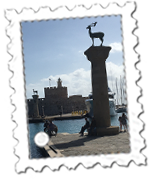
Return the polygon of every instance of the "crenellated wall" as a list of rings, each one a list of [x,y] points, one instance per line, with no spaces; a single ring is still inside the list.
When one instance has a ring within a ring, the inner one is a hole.
[[[67,114],[65,113],[70,113],[73,111],[85,110],[86,108],[85,103],[86,97],[82,97],[82,95],[76,95],[70,96],[68,99],[67,87],[62,87],[62,82],[60,78],[58,80],[58,86],[56,87],[48,87],[44,88],[45,98],[38,98],[38,108],[39,114],[40,116],[47,115],[45,116],[59,115],[60,113]],[[27,99],[28,111],[29,118],[30,117],[34,117],[35,113],[34,112],[36,108],[36,105],[34,110],[34,99]]]
[[[58,99],[59,97],[59,99],[63,98],[67,98],[68,96],[67,91],[67,87],[57,87],[59,88],[55,87],[52,87],[48,88],[44,88],[45,98]]]
[[[76,95],[68,98],[61,98],[56,99],[46,98],[39,98],[38,101],[38,105],[39,113],[42,117],[44,110],[44,115],[50,116],[55,115],[59,115],[63,110],[63,114],[70,113],[73,111],[85,110],[86,108],[85,103],[85,99],[86,101],[87,97],[83,97],[78,95],[77,97]],[[29,117],[32,117],[33,115],[33,99],[29,99],[27,100],[28,106],[28,111]]]

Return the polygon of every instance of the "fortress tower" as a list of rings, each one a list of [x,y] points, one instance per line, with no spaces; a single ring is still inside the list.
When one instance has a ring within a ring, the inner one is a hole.
[[[34,118],[35,118],[39,117],[39,113],[38,104],[38,97],[40,96],[36,95],[32,95],[33,99],[33,114]]]
[[[57,82],[57,88],[61,88],[62,86],[62,82],[60,78],[59,78]]]
[[[57,82],[57,87],[44,88],[45,95],[45,99],[54,100],[63,99],[68,97],[67,88],[68,87],[63,87],[62,84],[62,80],[59,78]]]

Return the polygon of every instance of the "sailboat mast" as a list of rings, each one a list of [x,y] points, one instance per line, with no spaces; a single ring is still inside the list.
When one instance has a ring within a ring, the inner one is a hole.
[[[117,77],[116,79],[116,85],[117,97],[117,105],[119,105],[119,100],[118,99],[119,97],[117,84]]]
[[[116,88],[116,102],[118,106],[118,102],[117,93],[117,77],[115,82]]]
[[[124,79],[122,79],[122,92],[123,100],[123,104],[125,104],[125,98],[124,85]]]
[[[112,75],[111,66],[110,67],[110,72],[111,80],[112,90],[114,93],[113,81]]]
[[[122,86],[122,97],[123,105],[125,101],[124,100],[124,82],[123,77],[121,82]]]
[[[120,88],[121,100],[121,106],[122,104],[122,88],[121,79],[121,75],[120,77]]]

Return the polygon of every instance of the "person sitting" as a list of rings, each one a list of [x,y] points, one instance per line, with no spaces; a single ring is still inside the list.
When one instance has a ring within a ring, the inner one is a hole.
[[[49,123],[48,120],[44,120],[44,127],[47,127]]]
[[[96,122],[94,118],[92,118],[92,121],[90,127],[88,131],[88,135],[96,135],[97,134],[96,129]]]
[[[85,130],[89,128],[90,124],[89,126],[89,122],[87,118],[85,118],[86,123],[84,124],[86,125],[82,126],[81,131],[78,133],[82,135],[80,136],[83,136]]]
[[[51,121],[48,128],[48,132],[49,136],[55,135],[56,137],[58,129],[56,125]]]
[[[44,132],[48,132],[49,122],[48,120],[44,120]]]

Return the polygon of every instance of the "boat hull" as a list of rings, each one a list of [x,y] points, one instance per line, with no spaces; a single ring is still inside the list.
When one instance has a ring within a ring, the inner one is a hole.
[[[122,112],[126,113],[127,111],[125,107],[123,108],[119,108],[115,111],[118,113],[124,113]]]
[[[85,102],[86,106],[89,116],[93,117],[93,99],[87,99]],[[109,106],[110,112],[110,116],[115,116],[117,114],[115,110],[115,104],[113,99],[109,99]],[[104,109],[103,110],[104,112]]]

